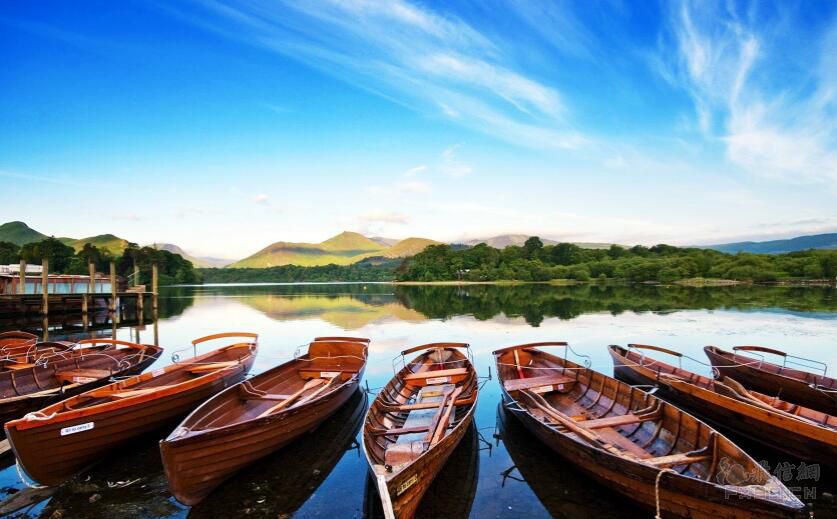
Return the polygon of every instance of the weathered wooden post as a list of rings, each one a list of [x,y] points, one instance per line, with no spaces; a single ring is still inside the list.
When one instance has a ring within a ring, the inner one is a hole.
[[[138,317],[141,323],[142,320],[142,315],[144,311],[144,294],[145,290],[144,289],[141,291],[137,291],[136,308],[137,317]],[[140,271],[139,267],[135,261],[134,264],[134,286],[140,286]]]
[[[43,257],[42,262],[42,305],[41,312],[44,316],[48,314],[48,303],[49,299],[48,290],[48,259]]]
[[[96,292],[95,270],[95,266],[93,262],[89,262],[88,265],[89,280],[89,284],[88,293],[92,294]]]
[[[116,303],[117,297],[116,272],[116,268],[115,264],[112,260],[110,263],[110,272],[111,292],[111,296],[110,311],[115,311],[116,309],[117,301]]]
[[[155,313],[158,309],[158,267],[156,263],[152,263],[152,308]],[[156,321],[156,314],[154,317]]]
[[[135,261],[133,267],[133,276],[134,280],[133,285],[136,286],[140,284],[139,281],[139,268]]]
[[[19,288],[18,290],[19,294],[24,295],[26,288],[25,286],[26,282],[26,263],[25,259],[20,261],[19,284]]]

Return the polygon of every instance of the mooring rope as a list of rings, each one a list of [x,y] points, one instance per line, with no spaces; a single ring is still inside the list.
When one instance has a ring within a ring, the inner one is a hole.
[[[656,512],[655,519],[662,519],[661,511],[660,494],[660,484],[663,474],[668,473],[676,473],[675,471],[669,468],[667,468],[660,470],[657,475],[655,481],[655,494]]]

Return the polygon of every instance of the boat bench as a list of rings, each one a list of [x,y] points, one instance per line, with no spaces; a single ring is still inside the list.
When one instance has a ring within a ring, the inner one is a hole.
[[[62,383],[83,383],[90,382],[110,376],[112,372],[109,370],[95,369],[76,369],[57,372],[54,374],[57,380]]]
[[[595,419],[585,419],[582,417],[572,417],[577,421],[579,425],[588,429],[612,428],[640,423],[646,421],[656,420],[659,416],[653,415],[640,417],[631,413],[627,414]]]
[[[35,364],[27,363],[20,363],[14,362],[16,363],[10,363],[3,365],[3,368],[9,370],[20,370],[35,367]]]
[[[225,361],[223,362],[218,362],[202,364],[198,364],[187,368],[187,372],[193,374],[197,374],[225,369],[238,364],[238,361]]]
[[[442,384],[456,384],[464,380],[468,374],[467,368],[452,368],[454,369],[435,370],[425,371],[404,375],[403,380],[407,386],[438,386]]]
[[[521,378],[508,380],[504,382],[504,387],[508,392],[519,390],[531,390],[536,393],[544,393],[552,391],[567,392],[573,387],[576,382],[575,378],[563,375],[547,375],[529,378]]]
[[[451,392],[454,388],[454,384],[443,384],[445,385],[426,386],[421,389],[416,399],[416,403],[438,403],[435,407],[427,409],[421,409],[410,411],[406,420],[400,429],[393,429],[381,434],[388,435],[398,435],[398,439],[385,450],[384,461],[387,465],[394,466],[410,462],[418,458],[427,448],[429,444],[426,437],[437,413],[444,401],[443,395],[445,391]]]
[[[315,365],[297,369],[297,372],[301,378],[305,379],[330,378],[339,374],[341,381],[347,380],[358,373],[358,369],[354,366],[326,365]]]

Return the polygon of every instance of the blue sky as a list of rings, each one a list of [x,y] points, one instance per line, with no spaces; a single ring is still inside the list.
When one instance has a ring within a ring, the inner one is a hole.
[[[174,242],[193,252],[233,258],[247,255],[274,241],[320,241],[344,229],[399,238],[414,236],[453,240],[516,232],[574,241],[694,244],[837,231],[837,4],[831,1],[781,2],[444,2],[139,1],[89,2],[3,1],[0,10],[0,176],[9,187],[0,220],[20,219],[51,235],[83,236],[111,232],[141,243]]]

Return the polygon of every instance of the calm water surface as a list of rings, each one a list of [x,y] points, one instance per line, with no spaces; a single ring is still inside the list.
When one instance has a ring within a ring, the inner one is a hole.
[[[296,347],[319,335],[357,335],[372,339],[366,382],[373,393],[392,376],[392,359],[408,346],[439,341],[470,342],[478,371],[483,377],[493,373],[491,351],[501,346],[547,340],[567,340],[578,354],[588,356],[593,368],[612,375],[612,365],[605,346],[632,342],[662,345],[684,352],[695,360],[684,360],[684,368],[710,375],[701,348],[710,344],[729,347],[748,343],[772,346],[837,367],[837,291],[833,288],[730,287],[701,289],[616,286],[551,287],[546,285],[437,287],[372,284],[321,284],[313,285],[206,286],[165,289],[157,329],[159,344],[167,349],[157,366],[171,362],[171,353],[188,347],[193,338],[221,331],[253,331],[260,334],[260,351],[252,373],[258,373],[291,358]],[[374,396],[358,392],[348,405],[316,432],[243,472],[194,509],[179,505],[167,492],[155,438],[146,438],[109,457],[94,469],[61,487],[50,499],[17,513],[17,517],[71,518],[232,517],[313,517],[346,518],[376,516],[376,496],[367,483],[366,463],[358,446],[358,435],[364,411]],[[474,425],[428,494],[421,514],[426,517],[648,517],[652,515],[591,481],[548,451],[499,408],[499,388],[496,378],[487,382],[480,396]],[[804,481],[798,486],[815,487],[818,517],[835,516],[831,499],[823,492],[834,492],[833,477],[823,469],[820,481]],[[116,329],[117,338],[154,342],[153,325],[123,326]],[[0,497],[5,498],[23,487],[12,464],[0,472]],[[754,456],[775,466],[780,462],[799,462],[753,447]],[[68,336],[67,326],[50,322],[50,338]],[[109,326],[98,334],[111,335]]]

